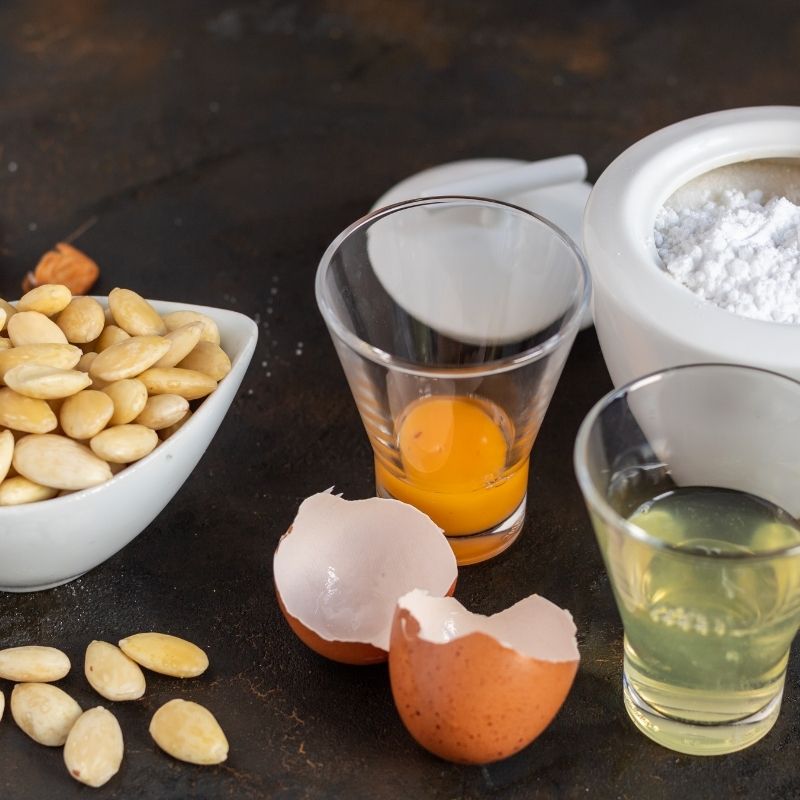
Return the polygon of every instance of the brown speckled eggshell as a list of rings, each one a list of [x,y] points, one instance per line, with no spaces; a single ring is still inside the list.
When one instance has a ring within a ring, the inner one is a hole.
[[[527,746],[550,724],[566,698],[577,671],[578,661],[549,662],[527,657],[500,645],[496,640],[482,633],[474,633],[445,644],[428,643],[418,637],[420,625],[407,610],[398,608],[394,615],[389,654],[389,671],[395,704],[408,731],[421,746],[444,759],[458,763],[485,764],[505,758]]]

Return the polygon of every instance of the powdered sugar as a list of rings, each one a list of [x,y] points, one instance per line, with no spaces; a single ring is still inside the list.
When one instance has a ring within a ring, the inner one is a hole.
[[[655,220],[655,244],[667,272],[701,298],[731,312],[763,320],[800,324],[800,208],[785,197],[775,196],[764,203],[762,191],[725,190],[695,209],[662,207]]]

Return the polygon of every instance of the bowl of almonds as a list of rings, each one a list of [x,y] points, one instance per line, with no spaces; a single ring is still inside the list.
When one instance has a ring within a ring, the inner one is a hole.
[[[206,450],[237,392],[256,346],[257,325],[239,312],[201,306],[146,300],[132,290],[116,288],[107,297],[74,296],[64,284],[41,284],[13,304],[0,300],[0,591],[34,591],[70,581],[109,558],[142,531],[174,496]]]

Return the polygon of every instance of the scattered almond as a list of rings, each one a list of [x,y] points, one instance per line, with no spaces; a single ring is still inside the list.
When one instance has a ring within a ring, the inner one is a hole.
[[[67,675],[70,669],[70,661],[64,652],[52,647],[32,645],[8,648],[0,650],[0,678],[16,682],[50,682],[59,680]]]
[[[70,730],[83,712],[77,702],[68,694],[52,684],[31,682],[15,684],[10,697],[10,709],[15,722],[30,738],[42,745],[58,747],[64,745]]]
[[[143,696],[146,688],[145,677],[139,665],[123,653],[118,647],[103,641],[92,641],[86,649],[84,670],[88,683],[102,696],[111,701],[126,701],[139,699]]]
[[[203,673],[208,667],[208,657],[199,647],[184,639],[167,634],[155,632],[146,632],[133,635],[120,640],[119,647],[128,656],[142,666],[155,672],[181,678],[195,677]]]
[[[149,728],[151,735],[158,746],[170,755],[179,760],[200,765],[209,765],[223,763],[227,758],[229,746],[223,730],[211,712],[197,703],[180,699],[173,699],[158,709],[152,718]]]
[[[67,737],[63,752],[65,764],[71,776],[80,782],[96,788],[105,784],[119,771],[124,753],[124,745],[122,733],[118,722],[112,713],[103,707],[99,706],[83,713],[74,724]]]

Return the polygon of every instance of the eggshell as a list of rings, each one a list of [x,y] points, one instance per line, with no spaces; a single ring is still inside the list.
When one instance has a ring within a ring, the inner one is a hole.
[[[303,501],[291,527],[281,540],[275,554],[273,567],[278,603],[292,629],[305,644],[321,655],[347,664],[369,664],[386,661],[393,614],[398,598],[414,588],[421,587],[438,596],[453,592],[457,575],[456,560],[444,534],[428,517],[410,505],[394,500],[379,498],[349,501],[325,491]]]
[[[389,670],[394,700],[405,726],[420,745],[442,758],[459,763],[483,764],[503,759],[527,746],[548,726],[564,702],[574,680],[579,660],[571,615],[536,594],[489,618],[471,614],[452,598],[428,598],[424,592],[412,592],[399,600],[393,622],[389,658]]]

